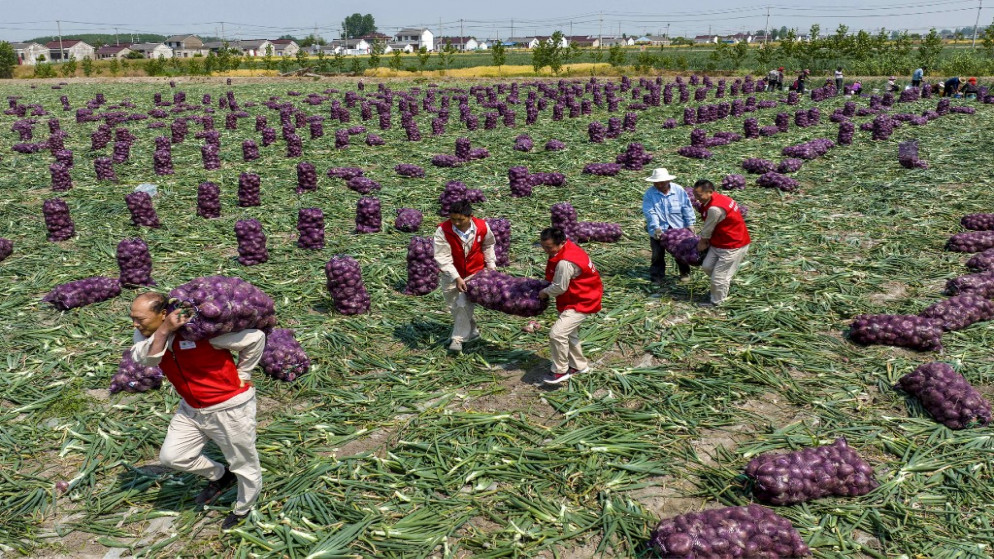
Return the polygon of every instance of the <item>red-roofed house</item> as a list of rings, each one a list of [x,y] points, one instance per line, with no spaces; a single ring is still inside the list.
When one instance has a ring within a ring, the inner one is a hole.
[[[278,39],[270,41],[273,47],[273,54],[277,56],[294,57],[300,49],[299,45],[294,41],[290,39]]]
[[[103,46],[96,50],[96,58],[102,60],[107,60],[115,58],[120,59],[126,58],[132,51],[129,43],[123,43],[125,44]]]
[[[95,58],[95,48],[81,40],[75,39],[62,39],[62,41],[57,40],[49,42],[45,46],[49,49],[50,53],[49,59],[53,61],[63,61],[63,51],[66,59],[73,58],[77,60],[82,60],[88,56],[91,60]]]

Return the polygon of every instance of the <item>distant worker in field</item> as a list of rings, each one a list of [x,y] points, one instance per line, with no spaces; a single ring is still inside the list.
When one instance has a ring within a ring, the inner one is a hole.
[[[685,188],[672,182],[676,177],[672,175],[664,168],[656,168],[646,181],[653,183],[643,195],[642,209],[647,225],[647,231],[650,237],[651,260],[649,270],[651,282],[661,283],[665,280],[666,263],[665,258],[666,252],[661,241],[665,232],[670,229],[691,228],[695,222],[694,208]],[[680,281],[689,281],[690,268],[688,264],[677,260]]]
[[[885,92],[895,93],[899,91],[899,87],[896,83],[896,76],[890,76],[886,85]]]
[[[838,66],[834,72],[834,76],[836,91],[836,95],[842,94],[843,90],[843,85],[844,79],[843,70],[842,66]]]
[[[954,97],[958,95],[961,84],[959,76],[954,76],[944,81],[943,97]]]
[[[434,257],[440,269],[440,287],[453,318],[453,327],[448,348],[451,352],[461,352],[464,343],[477,339],[480,335],[474,316],[474,303],[468,299],[466,281],[484,269],[496,270],[495,237],[485,221],[473,216],[473,208],[469,202],[459,201],[450,205],[449,219],[439,225],[433,237]]]
[[[586,373],[590,370],[586,359],[583,354],[579,337],[579,329],[586,317],[600,311],[603,289],[601,278],[592,260],[584,250],[568,239],[562,229],[551,227],[543,230],[540,235],[540,245],[548,257],[544,279],[552,284],[539,292],[540,299],[555,298],[559,317],[550,331],[550,354],[552,365],[549,376],[544,379],[545,384],[558,384],[569,380],[573,375]]]
[[[926,67],[920,67],[913,71],[911,83],[913,87],[920,87],[922,83],[924,74],[926,70]]]
[[[805,83],[807,78],[810,74],[810,69],[803,69],[799,74],[795,82],[795,88],[798,94],[803,94],[805,91]]]
[[[707,250],[701,269],[711,277],[710,300],[700,305],[705,306],[718,306],[728,297],[731,280],[747,254],[751,239],[738,205],[733,199],[715,191],[713,183],[702,179],[695,183],[693,190],[695,196],[702,206],[701,211],[704,221],[701,228],[697,251]]]
[[[207,478],[209,482],[194,500],[197,506],[207,506],[237,483],[237,498],[233,509],[222,522],[221,528],[226,530],[234,527],[247,516],[260,494],[262,475],[256,443],[256,403],[255,390],[251,382],[251,370],[260,362],[267,338],[261,330],[248,329],[198,341],[186,340],[178,330],[193,318],[185,308],[169,309],[165,295],[149,292],[137,296],[129,311],[135,330],[131,356],[134,361],[147,367],[159,366],[182,398],[178,408],[171,420],[159,454],[160,463],[167,467]],[[219,463],[202,453],[207,440],[215,442],[229,465]],[[237,365],[232,356],[232,351],[238,354]]]
[[[977,79],[974,77],[970,77],[967,81],[967,85],[963,86],[962,93],[965,99],[977,99],[979,95],[980,91],[977,85]]]
[[[782,81],[782,66],[780,69],[774,69],[770,70],[767,76],[767,91],[771,92],[782,88],[781,79]]]

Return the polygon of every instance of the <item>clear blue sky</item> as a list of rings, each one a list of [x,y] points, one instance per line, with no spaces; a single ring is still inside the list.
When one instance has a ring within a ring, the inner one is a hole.
[[[169,0],[165,2],[145,2],[126,0],[27,2],[0,0],[0,39],[16,41],[57,32],[56,19],[61,20],[63,37],[78,33],[121,33],[124,41],[128,33],[189,33],[208,35],[220,34],[222,25],[227,38],[273,38],[286,33],[303,36],[315,30],[326,39],[337,38],[343,17],[354,12],[372,13],[380,30],[390,33],[403,26],[425,26],[438,35],[439,27],[445,35],[458,35],[461,24],[465,34],[480,37],[507,37],[513,35],[547,34],[557,29],[579,35],[659,33],[669,28],[670,36],[693,36],[710,32],[726,34],[764,29],[768,5],[770,28],[795,27],[806,32],[812,23],[819,23],[823,33],[833,32],[841,22],[852,30],[903,29],[923,33],[933,26],[939,29],[972,26],[977,16],[978,0],[891,0],[857,3],[853,0],[841,0],[842,4],[801,0],[792,2],[769,0],[769,4],[715,0],[687,3],[616,0],[608,3],[585,0],[470,2],[461,0],[356,2],[352,3],[300,1],[216,0]],[[993,1],[980,12],[980,26],[990,24],[994,13]]]

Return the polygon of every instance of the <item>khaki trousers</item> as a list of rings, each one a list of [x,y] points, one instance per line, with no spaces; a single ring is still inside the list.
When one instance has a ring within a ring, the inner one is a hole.
[[[550,331],[550,356],[553,364],[552,372],[558,374],[565,374],[570,367],[580,371],[588,367],[588,363],[582,352],[581,345],[578,334],[581,324],[588,315],[569,309],[562,312]]]
[[[710,297],[712,303],[716,305],[721,303],[728,295],[731,280],[747,253],[749,245],[735,249],[726,249],[710,247],[706,256],[701,266],[703,271],[711,277]]]
[[[171,421],[159,455],[160,464],[173,469],[202,476],[214,481],[220,479],[224,473],[224,466],[204,455],[202,451],[208,439],[215,442],[228,462],[228,468],[238,479],[238,495],[233,512],[240,515],[245,514],[251,510],[260,493],[262,477],[258,453],[256,447],[256,401],[254,397],[244,403],[227,409],[203,413],[181,401],[180,405]]]
[[[440,286],[444,298],[453,318],[453,326],[451,337],[453,341],[463,341],[468,338],[478,336],[479,332],[474,317],[474,311],[475,305],[464,293],[459,291],[456,283],[445,274],[440,277]]]

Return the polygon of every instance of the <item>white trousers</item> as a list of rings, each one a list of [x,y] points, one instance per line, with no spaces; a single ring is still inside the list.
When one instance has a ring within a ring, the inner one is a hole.
[[[244,403],[231,408],[202,414],[182,401],[171,421],[159,455],[160,464],[173,469],[202,476],[213,481],[220,479],[224,473],[224,466],[204,455],[202,451],[208,439],[215,442],[228,462],[228,468],[238,479],[238,493],[233,512],[240,515],[249,512],[259,496],[262,478],[260,462],[256,446],[256,400],[254,397]]]
[[[732,279],[747,253],[750,245],[734,249],[726,249],[710,247],[706,256],[701,266],[703,271],[709,275],[711,279],[710,293],[711,301],[715,305],[719,304],[727,297]]]
[[[440,278],[440,286],[444,298],[453,318],[453,326],[451,337],[453,341],[463,341],[468,338],[480,335],[474,317],[474,311],[475,305],[464,293],[459,291],[456,283],[450,279],[447,274],[442,274]]]
[[[580,326],[588,315],[569,309],[562,312],[550,331],[550,356],[553,364],[552,373],[565,374],[570,367],[579,370],[587,369],[588,363],[582,352],[580,340],[578,334]]]

